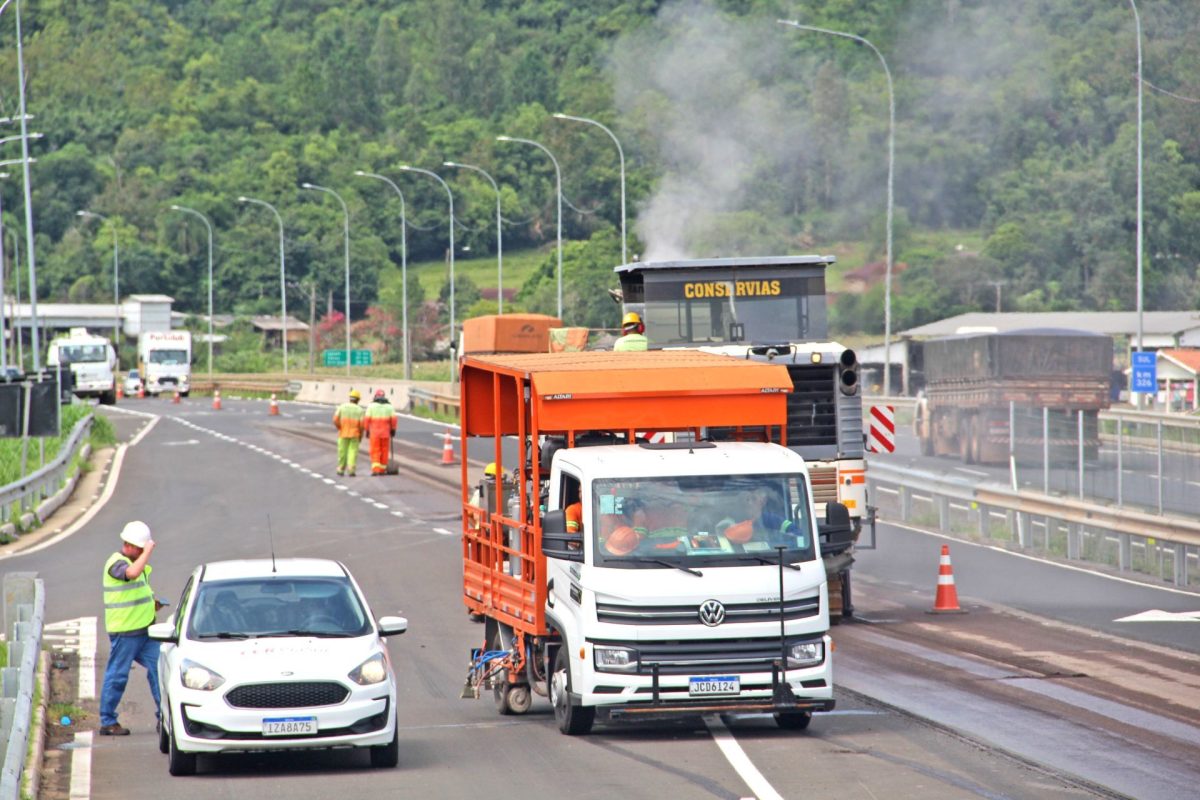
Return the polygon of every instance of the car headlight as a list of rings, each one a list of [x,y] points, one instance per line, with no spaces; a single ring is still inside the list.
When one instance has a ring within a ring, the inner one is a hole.
[[[635,672],[638,664],[638,655],[636,650],[630,648],[595,645],[593,649],[594,665],[596,670],[611,672]]]
[[[788,667],[810,666],[821,663],[824,659],[824,649],[823,642],[808,642],[791,645],[788,649]]]
[[[376,653],[350,672],[348,677],[357,684],[365,686],[383,682],[387,677],[387,663],[383,653]]]
[[[191,689],[209,691],[214,690],[224,683],[225,679],[217,673],[191,660],[183,659],[180,669],[183,685],[187,688]]]

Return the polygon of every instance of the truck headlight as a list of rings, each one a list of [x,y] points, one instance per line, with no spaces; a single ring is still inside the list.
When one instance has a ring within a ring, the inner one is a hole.
[[[623,672],[627,673],[636,671],[638,662],[637,651],[630,648],[597,645],[593,647],[594,665],[597,671],[615,672]]]
[[[387,676],[387,666],[384,656],[380,653],[376,653],[350,672],[348,677],[357,684],[365,686],[383,682]]]
[[[821,663],[824,659],[824,649],[823,642],[805,642],[791,645],[788,649],[788,667],[795,667],[810,666]]]
[[[180,665],[181,679],[184,686],[190,689],[208,691],[215,690],[225,682],[224,678],[217,673],[191,660],[184,659]]]

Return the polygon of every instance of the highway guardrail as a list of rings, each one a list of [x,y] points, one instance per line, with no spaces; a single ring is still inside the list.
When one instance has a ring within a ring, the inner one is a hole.
[[[21,796],[21,781],[25,766],[32,724],[37,661],[40,653],[45,611],[44,583],[31,572],[5,574],[3,581],[3,597],[0,601],[0,611],[8,652],[8,666],[1,669],[0,720],[0,800],[18,800]]]
[[[36,471],[0,488],[0,520],[8,523],[14,505],[18,505],[22,511],[37,507],[39,520],[43,521],[70,493],[66,486],[73,490],[73,480],[78,476],[67,477],[66,473],[74,455],[82,446],[86,446],[86,440],[94,418],[90,414],[77,422],[55,458]],[[42,502],[48,498],[54,502],[51,507]]]
[[[424,408],[436,413],[458,419],[460,411],[460,400],[458,396],[430,391],[419,387],[411,387],[409,391],[410,404],[414,407]]]
[[[871,458],[867,471],[870,493],[882,519],[893,518],[906,523],[931,526],[941,532],[1065,558],[1094,563],[1159,578],[1183,587],[1194,583],[1200,571],[1200,521],[1177,517],[1167,517],[1031,491],[973,482],[969,480],[913,468],[910,464],[891,463],[885,458]]]

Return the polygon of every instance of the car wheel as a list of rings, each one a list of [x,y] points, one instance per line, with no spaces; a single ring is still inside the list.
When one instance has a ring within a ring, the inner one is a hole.
[[[399,753],[398,740],[398,720],[397,718],[393,735],[391,742],[385,745],[370,748],[370,760],[372,767],[379,768],[395,768],[398,764],[398,757]]]
[[[169,773],[173,776],[186,776],[195,774],[197,763],[197,755],[193,753],[186,753],[179,750],[174,732],[176,727],[172,724],[172,731],[169,737]]]
[[[594,721],[595,708],[570,704],[571,683],[568,659],[568,646],[565,639],[556,654],[554,669],[551,678],[550,692],[556,721],[561,732],[567,735],[584,735],[590,732]]]
[[[170,751],[170,738],[167,731],[167,726],[161,718],[158,723],[159,741],[159,749],[161,754],[168,754]]]
[[[812,712],[808,711],[800,711],[796,712],[775,712],[774,718],[778,727],[787,730],[806,730],[810,723],[812,718]]]

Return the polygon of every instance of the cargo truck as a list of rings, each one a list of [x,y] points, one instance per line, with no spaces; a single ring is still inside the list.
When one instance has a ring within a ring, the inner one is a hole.
[[[807,466],[798,454],[784,446],[790,379],[786,368],[693,352],[587,352],[465,357],[461,369],[463,599],[469,612],[485,619],[483,645],[472,651],[464,698],[491,689],[500,714],[525,713],[536,694],[550,698],[559,730],[568,735],[586,734],[596,721],[744,711],[771,713],[782,728],[805,729],[813,713],[834,708],[827,587]],[[472,503],[467,459],[469,453],[496,463],[503,479]],[[674,430],[677,441],[658,445],[636,440],[638,429]],[[747,442],[707,441],[709,427],[739,430]],[[825,512],[846,529],[850,526],[843,506],[830,501]]]
[[[1096,461],[1099,451],[1098,412],[1109,407],[1113,349],[1111,336],[1067,329],[1029,329],[964,334],[925,341],[922,346],[925,384],[917,402],[913,428],[924,455],[953,455],[968,464],[1003,464],[1009,461],[1011,437],[1014,458],[1023,463],[1039,463],[1048,454],[1053,463],[1072,462],[1078,460],[1081,419],[1084,459]],[[1016,430],[1010,437],[1010,419]]]
[[[117,362],[115,351],[108,339],[90,333],[84,328],[72,328],[67,335],[55,337],[48,346],[46,361],[48,366],[69,365],[73,378],[73,391],[76,396],[98,398],[101,403],[110,405],[116,403],[116,387],[114,373]]]
[[[189,395],[192,351],[191,333],[187,331],[146,331],[138,336],[138,359],[139,369],[146,393],[155,396],[163,392],[178,392],[185,397]]]
[[[852,525],[848,534],[822,526],[819,536],[830,586],[832,619],[852,616],[850,569],[864,522],[872,522],[867,500],[862,398],[859,389],[859,364],[854,351],[828,338],[825,272],[837,259],[831,255],[811,255],[635,262],[617,267],[624,312],[634,311],[642,315],[650,349],[688,348],[786,367],[792,387],[787,397],[787,446],[803,457],[808,465],[817,512],[822,515],[826,502],[838,502],[848,509]]]

